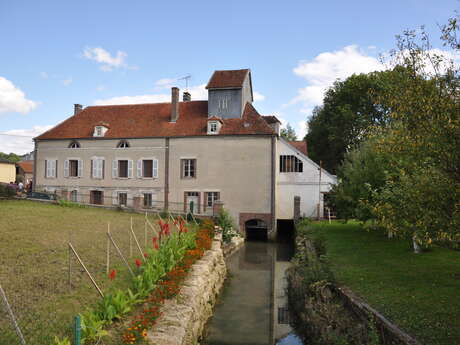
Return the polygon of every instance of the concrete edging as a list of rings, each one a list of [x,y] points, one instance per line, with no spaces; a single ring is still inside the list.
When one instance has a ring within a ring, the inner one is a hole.
[[[194,345],[199,343],[205,325],[213,313],[213,307],[226,277],[226,267],[220,237],[216,236],[212,244],[212,248],[205,253],[203,257],[194,264],[189,272],[187,277],[184,281],[179,294],[173,299],[165,301],[160,311],[161,315],[158,319],[154,329],[148,332],[147,341],[149,344],[160,345]]]

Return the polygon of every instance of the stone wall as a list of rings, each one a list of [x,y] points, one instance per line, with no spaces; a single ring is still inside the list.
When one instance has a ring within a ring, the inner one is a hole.
[[[288,287],[289,307],[294,317],[294,325],[298,333],[307,340],[308,344],[315,345],[337,345],[341,344],[358,345],[420,345],[420,343],[388,320],[382,315],[359,298],[350,290],[336,284],[326,262],[321,257],[325,249],[309,238],[303,237],[297,239],[296,244],[297,258],[294,262],[293,266],[288,272]]]
[[[226,267],[220,238],[217,236],[213,242],[211,250],[208,250],[202,258],[193,265],[187,277],[183,283],[180,293],[173,300],[167,300],[161,309],[162,314],[158,320],[153,330],[148,333],[147,339],[149,344],[160,345],[192,345],[199,344],[202,335],[203,329],[209,317],[211,317],[216,299],[223,285],[226,275]]]

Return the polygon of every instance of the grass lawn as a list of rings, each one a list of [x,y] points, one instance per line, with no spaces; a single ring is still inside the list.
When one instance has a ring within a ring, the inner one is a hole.
[[[68,244],[69,238],[82,259],[102,290],[106,291],[112,287],[127,287],[128,271],[112,246],[111,253],[111,268],[117,269],[117,278],[112,281],[106,275],[106,265],[107,228],[109,221],[112,235],[133,268],[135,258],[141,258],[134,241],[132,245],[132,254],[130,258],[130,247],[129,230],[132,216],[134,230],[143,249],[145,244],[144,235],[144,215],[96,208],[74,208],[28,201],[0,200],[0,283],[5,291],[23,329],[28,344],[49,345],[55,334],[61,336],[70,335],[73,317],[98,301],[99,296],[75,258],[72,257],[71,289],[68,277]],[[20,342],[12,332],[10,324],[0,299],[0,344],[16,345]],[[149,242],[154,233],[149,230]],[[149,220],[153,223],[151,215]]]
[[[375,308],[425,345],[460,345],[460,251],[456,251],[437,247],[421,254],[412,253],[409,241],[388,239],[378,231],[367,232],[357,223],[344,224],[335,222],[330,225],[326,223],[317,223],[312,226],[314,236],[322,236],[326,241],[326,248],[332,269],[339,283],[349,287]]]

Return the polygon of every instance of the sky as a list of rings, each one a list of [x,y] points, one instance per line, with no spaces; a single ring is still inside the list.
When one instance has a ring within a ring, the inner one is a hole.
[[[177,85],[182,91],[186,86],[184,76],[191,75],[188,87],[193,100],[207,99],[205,86],[214,70],[251,68],[256,110],[263,115],[277,115],[283,124],[290,123],[301,139],[307,131],[306,122],[314,107],[321,104],[324,92],[337,79],[344,79],[354,73],[364,73],[383,69],[379,56],[396,47],[395,35],[425,25],[435,48],[444,49],[439,41],[439,27],[460,8],[460,0],[397,0],[375,1],[364,0],[282,1],[237,0],[227,1],[142,1],[92,0],[20,1],[0,0],[0,151],[23,154],[33,149],[32,138],[63,121],[73,114],[73,103],[85,105],[170,102],[170,88]]]

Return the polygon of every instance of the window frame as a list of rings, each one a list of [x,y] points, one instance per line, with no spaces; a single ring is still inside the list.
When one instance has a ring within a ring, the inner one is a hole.
[[[303,173],[303,161],[296,156],[291,154],[292,155],[280,155],[279,166],[279,172],[282,173]]]
[[[181,158],[181,178],[184,179],[196,179],[197,175],[197,159],[195,158]]]

